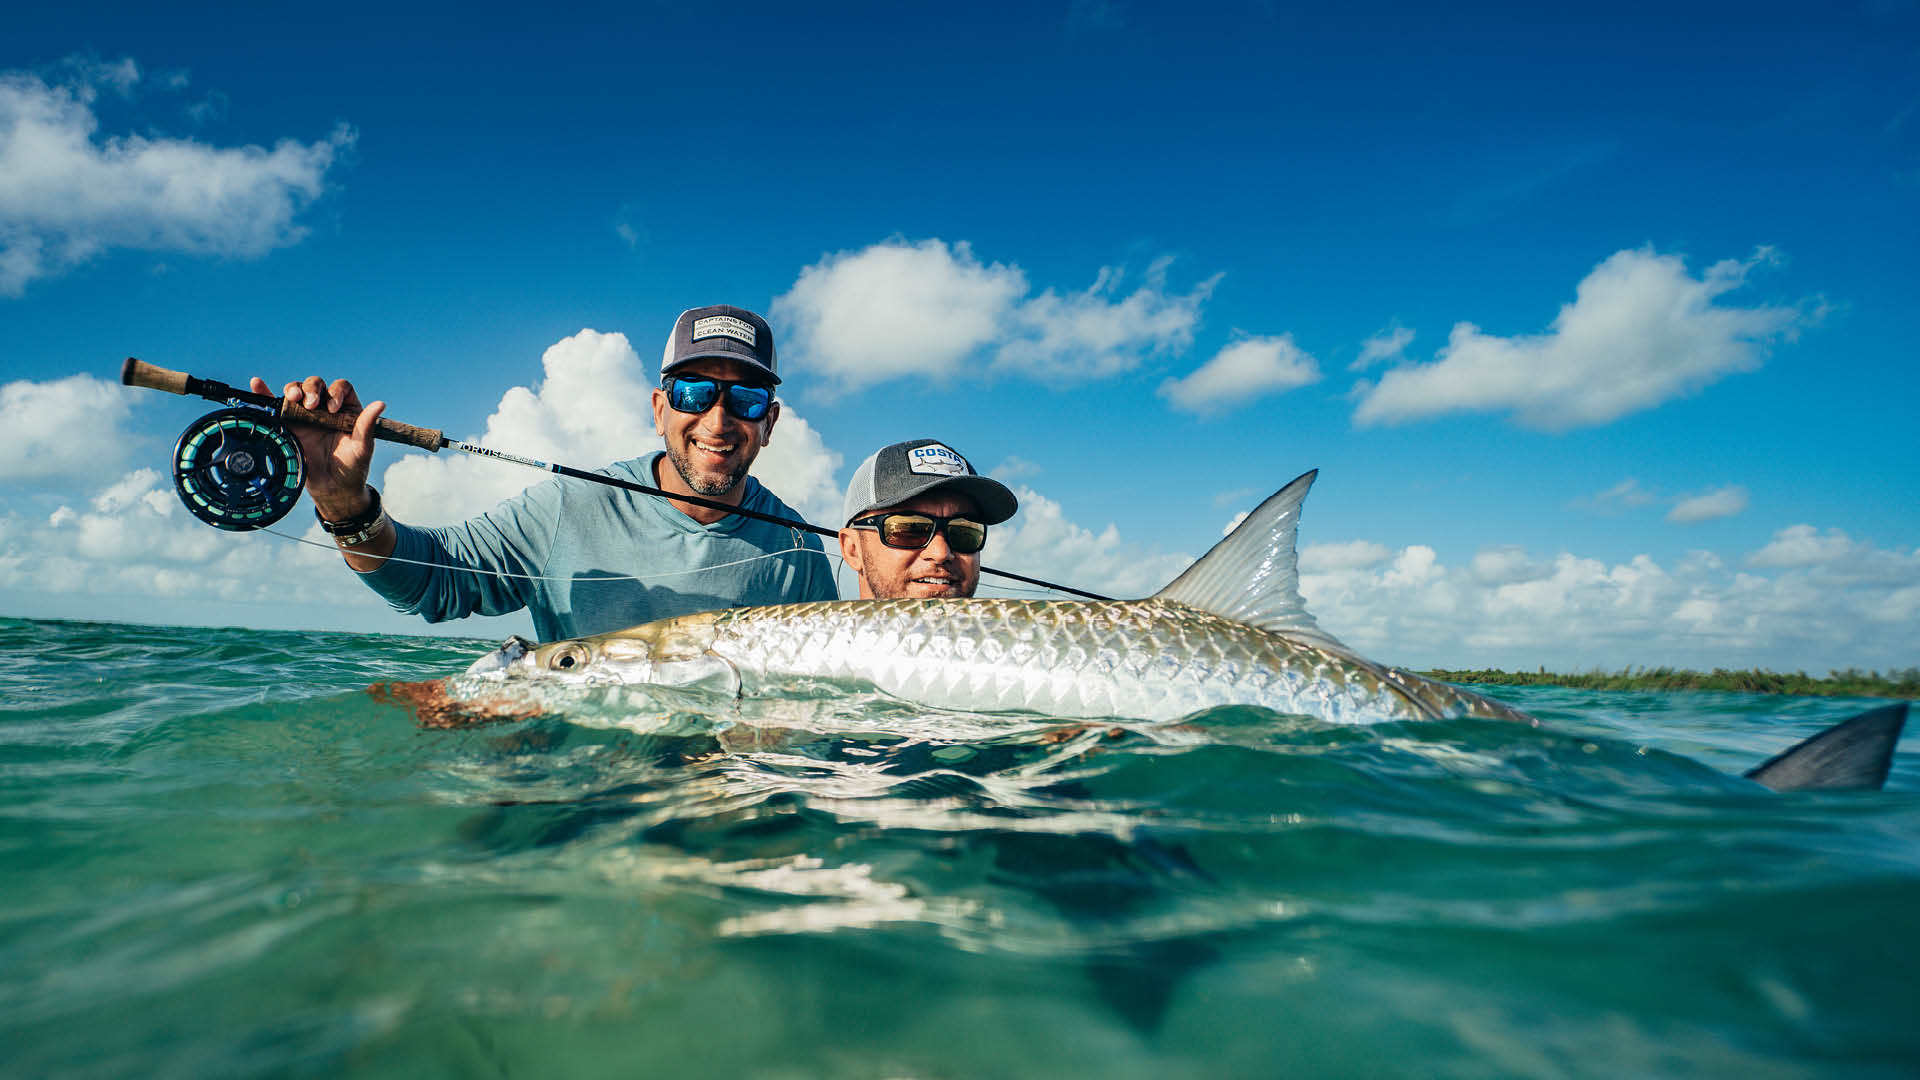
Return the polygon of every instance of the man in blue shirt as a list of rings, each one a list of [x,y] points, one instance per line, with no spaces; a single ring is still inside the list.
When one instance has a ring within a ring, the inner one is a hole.
[[[590,635],[666,617],[722,607],[837,599],[833,575],[818,539],[809,533],[707,507],[560,477],[537,485],[477,517],[443,528],[415,528],[392,519],[367,481],[373,452],[372,428],[385,402],[367,405],[348,435],[302,425],[294,428],[305,455],[307,492],[350,567],[398,610],[420,614],[430,622],[528,608],[540,640]],[[798,515],[747,474],[780,416],[773,389],[779,382],[771,330],[759,314],[719,304],[690,310],[679,316],[662,357],[662,384],[651,394],[654,417],[666,451],[612,464],[600,472],[666,490],[797,521]],[[328,413],[361,408],[351,383],[312,376],[284,386],[285,399]],[[253,379],[254,392],[268,392],[263,380]]]

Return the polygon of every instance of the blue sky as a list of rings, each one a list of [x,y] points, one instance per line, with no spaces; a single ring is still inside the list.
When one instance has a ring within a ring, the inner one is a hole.
[[[1802,8],[1079,3],[920,10],[893,5],[472,9],[345,5],[326,14],[240,9],[17,12],[0,42],[0,423],[17,435],[0,453],[0,615],[429,632],[363,594],[331,554],[270,536],[225,537],[184,517],[157,471],[195,403],[108,387],[126,354],[212,378],[346,376],[402,419],[587,468],[654,447],[643,388],[671,319],[686,306],[728,301],[769,313],[781,341],[787,414],[758,472],[787,500],[823,520],[858,460],[883,441],[934,434],[1021,489],[1027,510],[989,549],[989,563],[1115,594],[1152,592],[1262,497],[1308,467],[1323,470],[1302,526],[1305,594],[1327,628],[1380,660],[1427,665],[1906,667],[1920,662],[1920,539],[1909,318],[1920,279],[1920,8],[1909,2]],[[538,474],[387,449],[375,468],[397,516],[424,523],[472,512]],[[483,636],[527,627],[511,618],[438,628]]]

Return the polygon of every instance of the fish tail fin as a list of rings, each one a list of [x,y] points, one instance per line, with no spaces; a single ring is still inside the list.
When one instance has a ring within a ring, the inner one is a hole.
[[[1890,770],[1892,758],[1908,712],[1908,703],[1901,702],[1863,712],[1813,735],[1742,775],[1776,791],[1837,790],[1877,790],[1883,787]]]
[[[1297,531],[1302,503],[1318,474],[1315,469],[1299,476],[1262,503],[1228,535],[1155,596],[1263,629],[1351,653],[1346,647],[1324,631],[1307,611],[1298,589]]]

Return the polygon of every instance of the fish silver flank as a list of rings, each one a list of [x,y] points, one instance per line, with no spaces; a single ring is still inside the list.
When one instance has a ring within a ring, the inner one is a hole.
[[[927,599],[831,602],[731,609],[668,619],[606,634],[533,646],[516,639],[473,665],[469,675],[590,685],[641,683],[696,687],[744,695],[815,679],[868,688],[935,708],[975,711],[1029,711],[1056,717],[1174,720],[1214,706],[1248,705],[1345,724],[1467,716],[1531,721],[1525,714],[1464,690],[1364,659],[1318,628],[1299,597],[1295,540],[1301,503],[1315,476],[1310,471],[1267,500],[1227,537],[1155,597],[1134,601],[1048,601],[1000,599]]]

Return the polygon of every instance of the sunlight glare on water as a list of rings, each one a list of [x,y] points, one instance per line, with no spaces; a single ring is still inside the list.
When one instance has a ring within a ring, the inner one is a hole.
[[[368,685],[456,674],[488,645],[436,639],[0,620],[0,1035],[8,1075],[697,1075],[758,1077],[1907,1075],[1919,1068],[1920,759],[1902,752],[1885,793],[1777,796],[1737,777],[1742,769],[1875,702],[1510,688],[1494,694],[1541,717],[1541,728],[1477,721],[1343,727],[1229,707],[1161,726],[942,713],[818,687],[740,705],[694,692],[615,687],[550,702],[540,718],[436,731]]]

